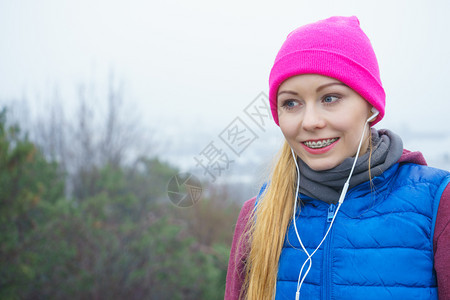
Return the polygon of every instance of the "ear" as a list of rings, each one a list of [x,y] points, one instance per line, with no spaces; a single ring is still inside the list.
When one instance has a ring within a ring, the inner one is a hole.
[[[379,115],[379,111],[374,107],[371,108],[372,116],[370,116],[367,120],[367,122],[371,122],[372,121]]]

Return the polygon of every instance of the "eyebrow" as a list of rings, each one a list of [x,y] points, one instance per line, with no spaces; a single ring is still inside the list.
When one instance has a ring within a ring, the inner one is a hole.
[[[341,82],[330,82],[332,83],[325,84],[321,86],[316,89],[316,92],[318,92],[327,87],[334,85],[341,85],[347,87],[348,87],[347,85]]]
[[[333,85],[341,85],[347,87],[348,87],[347,85],[341,82],[331,82],[318,87],[316,90],[316,92],[320,92],[323,89]],[[279,97],[282,94],[289,94],[298,96],[298,93],[294,91],[288,90],[284,90],[286,91],[280,91],[278,94]]]

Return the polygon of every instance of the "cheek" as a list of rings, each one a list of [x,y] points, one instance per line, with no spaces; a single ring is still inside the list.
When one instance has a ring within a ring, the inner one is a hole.
[[[337,117],[333,118],[332,122],[334,126],[333,126],[335,129],[345,133],[352,133],[357,132],[362,129],[365,123],[365,119],[361,116],[365,116],[362,114],[350,114],[346,113],[348,114],[341,114]]]
[[[286,139],[292,138],[296,136],[297,132],[298,125],[299,125],[297,120],[296,119],[296,118],[283,116],[283,117],[279,119],[279,122],[280,128],[282,132]]]
[[[336,124],[335,128],[343,134],[344,141],[346,142],[350,149],[352,149],[358,145],[361,138],[361,135],[364,129],[365,121],[367,120],[360,116],[347,117]],[[370,132],[369,126],[366,126],[365,135],[367,136]]]

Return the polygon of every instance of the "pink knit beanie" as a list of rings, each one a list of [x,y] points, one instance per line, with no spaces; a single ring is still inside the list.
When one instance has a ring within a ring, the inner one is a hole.
[[[271,71],[269,81],[269,98],[273,117],[277,125],[279,125],[277,109],[277,95],[280,84],[290,77],[302,74],[319,74],[337,79],[350,87],[376,108],[380,112],[378,116],[371,124],[372,126],[381,120],[385,113],[385,93],[380,78],[377,60],[369,39],[361,29],[357,17],[333,17],[300,27],[290,33],[278,53]]]

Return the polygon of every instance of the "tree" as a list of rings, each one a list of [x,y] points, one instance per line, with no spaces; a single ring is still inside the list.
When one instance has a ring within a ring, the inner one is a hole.
[[[80,86],[78,111],[74,120],[69,120],[61,106],[56,105],[31,130],[32,141],[20,129],[18,125],[7,125],[5,110],[0,116],[0,299],[77,299],[223,299],[226,269],[234,223],[239,212],[235,202],[226,202],[226,193],[212,193],[191,209],[183,209],[173,206],[167,198],[166,184],[180,170],[143,150],[151,146],[140,148],[139,141],[143,140],[134,126],[122,117],[128,115],[122,111],[122,85],[117,88],[110,84],[107,99],[107,112],[102,119],[88,103],[99,102],[84,85]]]
[[[61,105],[63,101],[59,94],[55,91],[53,102],[45,112],[34,121],[34,126],[30,127],[30,134],[38,147],[48,160],[57,162],[62,172],[66,174],[66,195],[77,201],[82,201],[91,195],[96,194],[95,186],[91,185],[97,180],[99,170],[106,166],[110,166],[118,168],[131,166],[140,158],[154,153],[154,145],[152,141],[152,130],[141,132],[142,126],[138,120],[137,111],[128,105],[131,101],[125,101],[123,81],[116,82],[112,71],[111,72],[106,93],[103,100],[94,84],[80,84],[77,89],[77,108],[73,114],[68,114]]]
[[[43,225],[52,214],[51,206],[55,204],[62,198],[64,186],[57,168],[56,164],[47,162],[35,146],[29,141],[27,136],[22,134],[18,125],[7,125],[7,112],[4,108],[0,113],[0,259],[0,298],[13,298],[21,295],[23,286],[37,279],[39,273],[42,253],[36,250],[42,247],[40,236]]]

